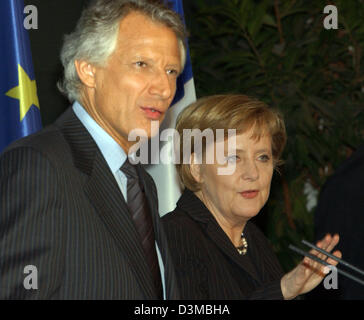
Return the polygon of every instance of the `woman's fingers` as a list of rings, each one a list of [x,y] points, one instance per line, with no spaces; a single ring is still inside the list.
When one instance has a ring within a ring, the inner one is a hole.
[[[339,235],[337,234],[335,234],[332,238],[331,235],[326,236],[325,238],[327,241],[327,246],[323,249],[329,252],[338,244],[339,240]]]
[[[339,262],[331,258],[328,258],[327,261],[330,264],[336,266],[338,263]],[[342,253],[338,250],[337,250],[332,254],[339,258],[342,258]]]
[[[329,234],[327,234],[322,240],[317,243],[317,247],[318,247],[328,252],[331,252],[336,245],[338,244],[339,240],[339,235],[335,234],[336,235],[332,236]],[[312,248],[311,253],[316,255],[317,256],[321,259],[325,259],[328,257],[324,254],[319,252]]]
[[[317,242],[316,246],[326,251],[331,253],[334,247],[338,244],[339,240],[339,236],[340,235],[336,234],[332,236],[328,233],[323,239]],[[323,275],[322,271],[324,270],[324,265],[311,259],[307,257],[305,257],[303,261],[303,265],[312,270],[314,270],[321,275]],[[316,256],[320,259],[326,261],[330,264],[335,266],[338,262],[336,260],[329,258],[325,254],[318,251],[314,249],[313,248],[310,252],[310,253]],[[341,258],[341,252],[339,251],[335,251],[334,255],[340,258]]]

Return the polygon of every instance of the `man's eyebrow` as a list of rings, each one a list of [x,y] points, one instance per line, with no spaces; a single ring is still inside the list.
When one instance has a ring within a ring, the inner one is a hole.
[[[168,68],[172,68],[176,70],[178,73],[178,75],[182,73],[183,71],[183,69],[181,65],[179,64],[171,64],[167,65]]]
[[[156,60],[151,57],[148,57],[142,54],[133,54],[132,56],[131,54],[131,59],[134,60],[142,60],[147,62],[149,61],[154,62],[152,61]],[[174,62],[167,64],[167,67],[172,67],[180,70],[182,67],[180,63],[178,62],[174,63]]]
[[[166,66],[176,68],[177,69],[181,69],[181,65],[180,64],[176,64],[172,63],[173,64],[169,64]]]

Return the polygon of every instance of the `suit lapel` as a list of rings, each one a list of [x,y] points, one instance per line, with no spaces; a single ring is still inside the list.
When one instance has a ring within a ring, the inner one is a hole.
[[[239,267],[243,269],[254,279],[259,283],[262,282],[258,276],[253,264],[248,262],[246,258],[238,254],[236,249],[228,237],[218,224],[214,220],[214,222],[209,223],[206,229],[206,233],[210,238],[223,253],[230,259],[236,263]]]
[[[221,252],[246,272],[259,283],[261,282],[253,265],[250,263],[243,257],[238,254],[236,249],[228,237],[207,208],[191,191],[186,189],[184,192],[177,205],[183,209],[189,216],[199,224],[200,224],[205,233]]]
[[[85,184],[85,193],[109,231],[129,263],[147,299],[155,299],[154,287],[152,279],[139,238],[138,234],[131,217],[125,201],[112,173],[93,139],[75,115],[71,109],[63,124],[63,130],[66,138],[69,142],[72,150],[76,167],[89,176]]]

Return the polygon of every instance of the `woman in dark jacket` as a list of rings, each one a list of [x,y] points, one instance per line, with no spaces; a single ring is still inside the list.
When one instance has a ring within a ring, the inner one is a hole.
[[[174,211],[163,217],[164,224],[172,254],[183,299],[291,299],[312,289],[320,283],[324,275],[322,266],[307,258],[290,272],[284,275],[277,259],[268,241],[258,228],[249,220],[257,215],[268,199],[273,171],[280,163],[280,159],[286,140],[284,123],[280,115],[261,102],[242,95],[218,95],[200,99],[182,111],[177,120],[176,128],[179,134],[181,143],[179,149],[182,163],[177,165],[177,170],[185,189]],[[338,235],[328,235],[317,245],[330,252],[339,241]],[[317,252],[311,251],[322,259],[327,258]],[[329,264],[337,264],[334,260],[328,259]],[[340,257],[341,253],[337,251],[334,254]],[[235,133],[230,131],[227,129],[236,129]]]

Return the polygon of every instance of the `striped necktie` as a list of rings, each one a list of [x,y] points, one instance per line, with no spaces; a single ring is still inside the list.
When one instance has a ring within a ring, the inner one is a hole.
[[[163,299],[163,292],[160,272],[157,254],[156,251],[153,224],[146,197],[145,196],[143,187],[139,180],[138,174],[135,166],[131,164],[127,158],[121,169],[127,177],[127,204],[131,215],[137,230],[140,236],[141,243],[143,248],[148,265],[150,268],[158,299]]]

